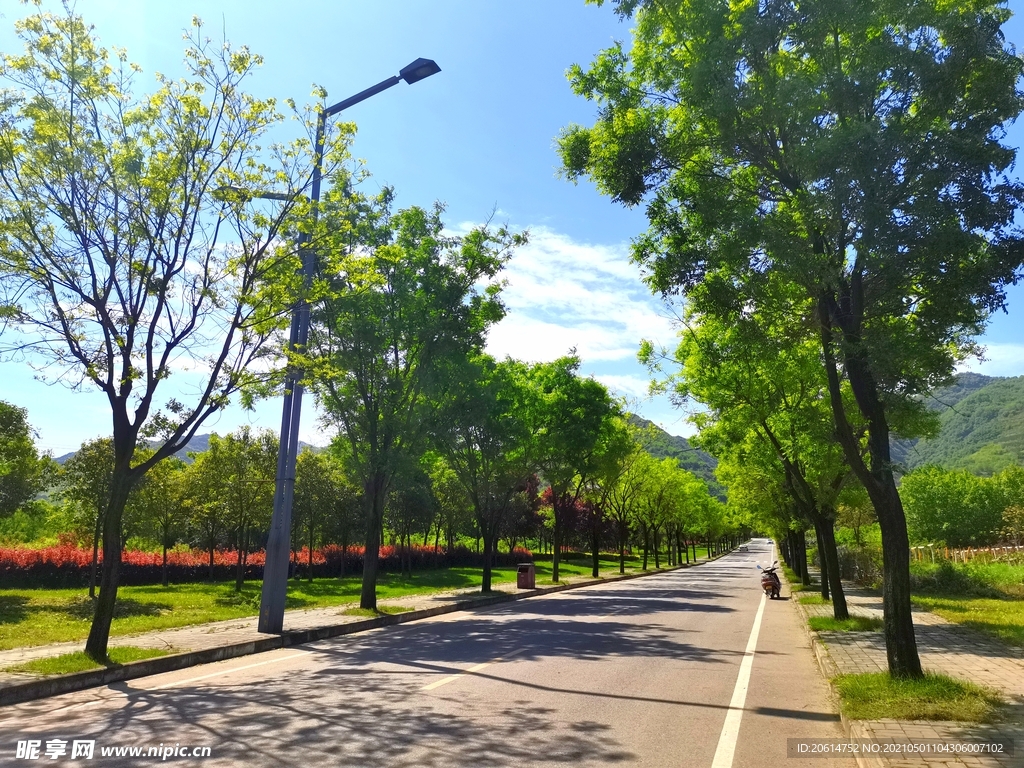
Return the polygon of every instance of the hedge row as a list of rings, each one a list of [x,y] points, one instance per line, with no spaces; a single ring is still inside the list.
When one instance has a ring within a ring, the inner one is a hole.
[[[86,586],[89,581],[91,550],[66,545],[41,549],[0,548],[0,588],[57,588]],[[414,570],[444,567],[483,567],[483,555],[459,545],[450,551],[415,545],[405,549],[388,545],[380,548],[379,566],[382,571],[399,572],[404,564]],[[313,550],[313,571],[315,577],[333,577],[362,573],[364,548],[329,545]],[[163,577],[162,553],[126,551],[122,553],[120,584],[136,586],[162,583]],[[168,580],[173,583],[191,583],[211,580],[209,553],[198,550],[168,552]],[[215,549],[212,581],[233,580],[237,571],[237,551]],[[265,553],[259,550],[246,556],[245,579],[262,580]],[[497,553],[494,565],[507,566],[533,561],[532,552],[518,548],[512,553]],[[293,575],[306,575],[308,567],[308,548],[296,553],[291,570]]]

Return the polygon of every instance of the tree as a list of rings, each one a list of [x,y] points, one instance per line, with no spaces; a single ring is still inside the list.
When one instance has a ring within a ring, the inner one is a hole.
[[[187,77],[176,81],[158,74],[156,91],[140,98],[133,94],[137,66],[127,64],[126,54],[101,48],[86,23],[67,6],[64,16],[38,12],[15,24],[26,52],[2,55],[0,77],[6,85],[0,103],[0,351],[10,358],[26,360],[44,375],[74,388],[94,386],[105,395],[111,412],[114,466],[104,523],[102,583],[85,652],[104,660],[119,580],[122,517],[130,491],[156,464],[183,448],[199,427],[241,388],[262,380],[263,360],[278,354],[270,342],[294,293],[297,257],[282,239],[282,227],[308,180],[309,140],[265,152],[258,142],[281,118],[273,100],[258,100],[244,91],[243,82],[262,59],[245,49],[216,44],[202,37],[201,22],[195,18],[185,54]],[[230,185],[254,189],[284,188],[287,201],[272,208],[214,194]],[[160,409],[162,383],[183,368],[189,370],[188,403],[171,396]],[[157,438],[149,459],[133,462],[141,438]]]
[[[380,534],[384,506],[396,472],[405,460],[422,452],[430,423],[428,401],[445,384],[439,375],[450,361],[462,359],[482,348],[485,330],[504,315],[496,276],[509,256],[511,248],[525,240],[504,230],[476,229],[464,237],[445,235],[439,206],[430,211],[415,207],[392,213],[390,189],[371,202],[355,197],[346,189],[331,190],[323,206],[321,248],[327,280],[326,295],[315,311],[309,339],[308,379],[331,423],[339,427],[339,439],[348,443],[349,474],[358,480],[363,492],[366,532],[360,607],[375,610]]]
[[[974,546],[991,543],[998,537],[1005,505],[997,482],[992,479],[978,477],[965,470],[947,470],[933,466],[924,466],[902,477],[901,494],[905,500],[910,531],[916,542],[944,543],[954,547]]]
[[[330,453],[305,449],[297,457],[295,494],[293,504],[294,522],[305,529],[305,540],[308,547],[307,578],[310,583],[313,579],[313,553],[319,536],[322,541],[328,528],[335,527],[343,543],[343,549],[347,550],[351,536],[351,518],[348,513],[351,507],[351,496],[346,487],[339,463]]]
[[[813,324],[813,305],[793,286],[768,276],[763,281],[761,302],[733,311],[704,316],[689,308],[686,313],[680,342],[671,359],[678,368],[663,385],[671,385],[676,399],[693,398],[707,407],[692,418],[700,430],[700,443],[720,459],[727,453],[742,452],[741,465],[770,474],[777,471],[798,515],[814,526],[821,556],[822,596],[827,599],[831,593],[835,618],[845,620],[848,614],[839,573],[834,527],[838,495],[853,479],[841,446],[834,440],[826,379],[815,337],[808,332]],[[655,371],[660,368],[648,343],[641,354]],[[844,395],[851,400],[848,388]]]
[[[625,551],[637,510],[637,506],[647,478],[647,470],[651,457],[638,440],[634,440],[632,449],[622,461],[621,470],[609,490],[607,501],[608,515],[615,527],[619,553],[619,573],[625,573]]]
[[[537,364],[530,371],[530,378],[534,392],[528,417],[537,445],[536,460],[544,478],[550,484],[553,521],[552,581],[558,582],[560,554],[567,516],[575,509],[586,488],[602,467],[602,451],[607,438],[614,429],[614,419],[621,413],[605,387],[594,379],[578,376],[580,359],[573,354],[548,363]]]
[[[162,550],[162,585],[168,587],[168,550],[174,543],[176,532],[182,529],[186,521],[186,507],[184,501],[185,485],[184,480],[186,464],[174,456],[153,467],[133,489],[129,501],[132,517],[139,520],[144,530],[152,531],[160,542]],[[112,450],[108,455],[112,458]]]
[[[247,556],[253,531],[265,528],[269,523],[272,510],[278,447],[277,438],[266,429],[255,434],[249,426],[243,426],[234,433],[222,438],[214,433],[210,437],[208,450],[196,456],[195,463],[202,465],[198,472],[206,476],[205,491],[221,502],[217,509],[222,516],[222,525],[234,531],[236,551],[236,591],[241,591],[244,581]]]
[[[899,677],[922,675],[910,612],[908,536],[889,451],[893,415],[924,406],[914,397],[948,381],[956,363],[975,351],[973,341],[990,314],[1005,303],[1004,287],[1017,276],[1024,253],[1013,219],[1024,193],[1007,175],[1016,153],[1001,143],[1005,124],[1024,109],[1017,86],[1024,64],[1005,43],[1000,27],[1010,13],[997,2],[812,4],[784,0],[768,4],[692,4],[677,0],[618,0],[616,11],[637,20],[632,49],[618,45],[600,54],[589,70],[574,66],[570,74],[575,92],[602,103],[595,127],[570,126],[560,137],[560,152],[569,178],[590,175],[602,190],[628,206],[646,201],[650,230],[635,242],[634,259],[648,267],[652,288],[667,293],[710,287],[702,312],[743,302],[764,275],[778,272],[802,288],[814,304],[835,427],[847,459],[872,501],[882,530],[884,630],[890,673]],[[856,411],[866,424],[869,459],[864,459],[842,391],[844,378],[853,390]]]
[[[42,490],[43,472],[46,462],[40,459],[33,440],[32,431],[27,418],[27,410],[0,400],[0,518],[8,517]]]
[[[92,558],[90,570],[89,593],[90,598],[95,598],[95,591],[99,548],[104,528],[104,516],[109,506],[109,501],[114,462],[113,441],[109,438],[98,438],[82,444],[78,451],[66,461],[59,476],[60,497],[75,507],[74,519],[78,521],[78,526],[89,532],[92,546]]]
[[[523,497],[530,488],[536,461],[537,446],[533,439],[528,414],[532,398],[527,365],[510,359],[498,363],[488,355],[480,355],[469,359],[450,372],[447,395],[438,411],[435,441],[462,486],[471,506],[483,540],[483,561],[482,592],[491,592],[492,564],[501,532],[518,506],[529,506]]]

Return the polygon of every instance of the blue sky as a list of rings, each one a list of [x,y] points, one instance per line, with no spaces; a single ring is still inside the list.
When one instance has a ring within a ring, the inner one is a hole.
[[[413,86],[402,84],[353,108],[344,116],[359,125],[354,150],[371,171],[370,190],[384,183],[397,187],[399,205],[447,203],[446,219],[454,229],[486,218],[497,208],[497,221],[531,231],[531,241],[509,263],[506,295],[510,315],[490,333],[489,351],[530,360],[550,359],[576,347],[588,372],[622,394],[641,399],[646,386],[645,373],[634,358],[642,336],[670,344],[673,334],[667,311],[647,292],[627,257],[629,240],[646,227],[642,210],[626,210],[601,196],[587,182],[575,186],[558,177],[553,138],[569,122],[592,123],[594,106],[572,95],[563,73],[573,63],[587,64],[597,51],[630,34],[608,7],[585,6],[581,0],[517,0],[513,2],[414,0],[260,2],[256,0],[78,0],[76,6],[106,46],[123,46],[144,71],[136,85],[150,90],[153,72],[181,75],[182,32],[194,14],[203,18],[209,36],[247,45],[266,59],[249,88],[258,95],[307,101],[313,82],[327,88],[332,103],[388,77],[417,57],[435,58],[443,72]],[[0,381],[0,398],[28,408],[42,447],[58,455],[111,430],[105,400],[95,392],[77,393],[38,383],[28,367],[7,363]],[[1024,316],[1024,286],[1011,289],[1010,315],[995,317],[985,338],[991,360],[970,367],[993,376],[1024,374],[1024,345],[1017,327]],[[272,400],[250,414],[232,407],[201,430],[226,432],[245,422],[277,430],[280,405]],[[691,432],[684,415],[660,400],[635,402],[634,408],[677,435]],[[9,1],[0,7],[0,50],[13,50],[13,22],[28,10]],[[307,408],[301,438],[318,444],[329,440]],[[1009,39],[1024,51],[1024,22],[1016,17],[1006,29]],[[1014,126],[1010,143],[1024,145],[1024,129]],[[291,139],[287,122],[280,139]]]

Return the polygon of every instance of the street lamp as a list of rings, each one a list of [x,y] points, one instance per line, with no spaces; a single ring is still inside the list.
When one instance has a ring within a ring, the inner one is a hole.
[[[290,367],[286,375],[275,489],[273,516],[266,553],[258,627],[259,632],[278,634],[282,632],[290,556],[291,516],[294,494],[299,427],[303,389],[301,370]],[[403,81],[412,84],[441,71],[433,60],[419,58],[402,69],[400,73],[338,103],[320,110],[318,115],[314,147],[314,164],[311,182],[311,199],[313,223],[317,221],[321,181],[321,171],[327,119],[332,116]],[[303,296],[293,309],[288,349],[305,348],[308,340],[310,307]],[[310,234],[301,232],[297,241],[304,287],[309,288],[315,271],[316,258],[309,246]],[[252,196],[280,199],[281,195],[265,193]]]

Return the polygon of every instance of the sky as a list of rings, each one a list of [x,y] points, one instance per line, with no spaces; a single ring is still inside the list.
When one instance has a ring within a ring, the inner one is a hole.
[[[390,76],[419,56],[436,60],[442,72],[412,86],[403,83],[352,108],[343,116],[359,126],[353,150],[371,172],[366,191],[394,185],[399,206],[446,203],[445,220],[455,232],[488,219],[530,233],[529,243],[517,251],[506,269],[508,315],[489,333],[488,352],[531,361],[550,360],[576,348],[584,370],[629,400],[630,408],[675,434],[693,433],[684,413],[673,409],[665,398],[646,398],[647,374],[635,359],[641,338],[670,346],[675,338],[671,311],[649,293],[628,258],[629,242],[647,227],[642,208],[629,210],[600,195],[588,181],[575,185],[559,177],[554,138],[569,123],[593,124],[595,106],[572,94],[564,73],[574,62],[586,66],[598,51],[629,37],[629,24],[620,22],[609,7],[586,6],[582,0],[518,0],[504,3],[473,0],[293,0],[288,4],[258,0],[77,0],[75,8],[94,28],[103,45],[123,47],[144,72],[136,81],[140,91],[153,89],[153,74],[183,75],[181,34],[196,14],[204,20],[206,33],[261,54],[265,63],[248,84],[256,96],[309,102],[313,83],[327,88],[331,104]],[[27,408],[41,449],[60,455],[76,449],[83,441],[111,432],[107,401],[96,391],[75,392],[38,382],[25,364],[4,363],[0,375],[0,398]],[[1018,329],[1024,316],[1024,285],[1011,289],[1009,314],[995,317],[986,333],[987,361],[970,363],[967,369],[998,376],[1024,375],[1024,342]],[[245,423],[278,430],[281,402],[271,399],[247,413],[235,405],[207,422],[200,431],[228,432]],[[19,50],[12,23],[28,12],[24,5],[0,1],[0,51]],[[300,438],[321,445],[330,439],[311,404],[304,409]],[[1014,18],[1005,28],[1008,39],[1024,52],[1024,18]],[[1024,146],[1024,125],[1012,126],[1008,144]],[[296,127],[285,123],[278,138],[287,141]],[[1010,2],[1023,13],[1024,0]]]

